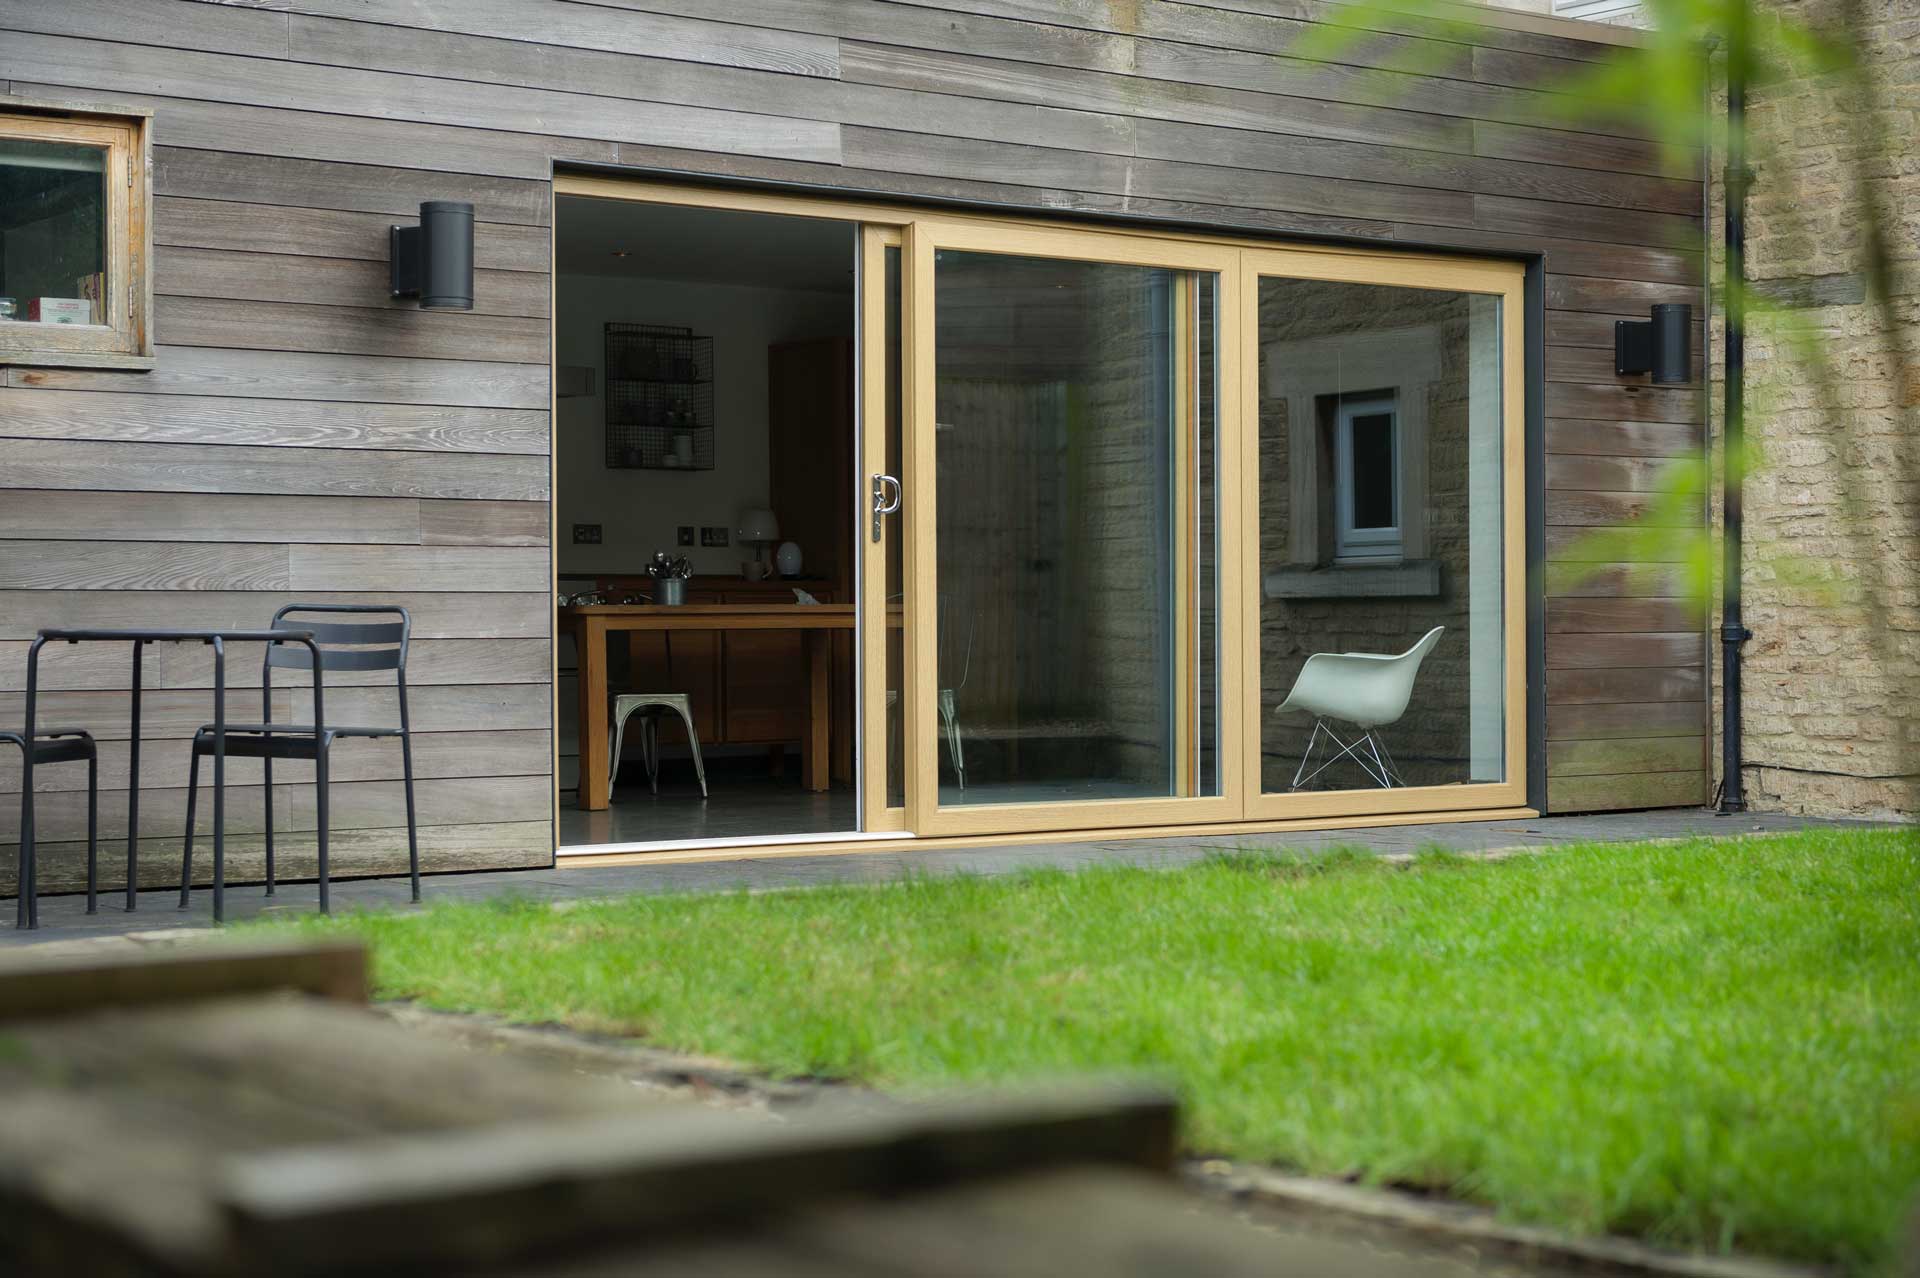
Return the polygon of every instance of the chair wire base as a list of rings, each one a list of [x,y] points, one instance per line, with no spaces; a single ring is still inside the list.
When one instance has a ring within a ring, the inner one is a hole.
[[[1309,784],[1330,766],[1349,757],[1381,788],[1405,788],[1407,784],[1384,743],[1375,731],[1368,728],[1350,742],[1345,740],[1332,728],[1324,717],[1316,717],[1312,733],[1289,790],[1297,791]],[[1307,769],[1313,761],[1314,751],[1324,735],[1331,747],[1339,747],[1309,773]]]

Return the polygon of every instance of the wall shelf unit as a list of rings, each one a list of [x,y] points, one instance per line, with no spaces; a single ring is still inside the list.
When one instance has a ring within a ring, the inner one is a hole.
[[[713,338],[695,335],[689,328],[614,322],[605,324],[605,465],[616,469],[711,470],[714,466]]]

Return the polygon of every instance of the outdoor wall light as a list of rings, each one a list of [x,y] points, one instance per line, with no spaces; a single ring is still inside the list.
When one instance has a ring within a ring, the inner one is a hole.
[[[472,310],[474,286],[474,208],[471,203],[452,201],[426,201],[420,205],[420,225],[390,227],[391,294],[395,298],[417,297],[422,309]]]
[[[1664,385],[1685,384],[1691,380],[1691,304],[1658,304],[1651,307],[1650,321],[1617,321],[1615,327],[1615,363],[1617,376],[1651,372],[1652,383]]]

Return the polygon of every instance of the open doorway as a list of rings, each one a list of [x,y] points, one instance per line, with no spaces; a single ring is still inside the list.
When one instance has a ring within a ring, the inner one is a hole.
[[[556,591],[564,607],[559,657],[560,847],[780,839],[858,830],[854,661],[857,226],[849,222],[560,195],[555,209]]]

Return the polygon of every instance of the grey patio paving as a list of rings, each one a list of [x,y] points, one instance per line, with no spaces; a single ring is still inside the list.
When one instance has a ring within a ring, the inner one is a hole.
[[[1814,828],[1875,828],[1877,823],[1747,813],[1726,818],[1701,808],[1644,812],[1251,835],[1190,835],[1168,838],[742,858],[722,861],[568,868],[565,860],[551,869],[431,876],[424,886],[428,902],[519,896],[562,900],[653,893],[786,889],[844,883],[877,883],[914,875],[1005,874],[1045,867],[1070,869],[1093,865],[1180,866],[1229,848],[1280,848],[1308,852],[1348,846],[1382,854],[1407,853],[1430,847],[1475,851],[1710,835],[1729,836]],[[27,933],[0,927],[0,946],[212,926],[210,890],[196,891],[189,909],[177,908],[177,889],[142,892],[137,912],[124,911],[119,893],[102,897],[100,913],[88,917],[81,896],[42,897],[40,931]],[[311,884],[283,884],[271,900],[256,886],[229,887],[226,904],[230,919],[314,909],[316,893]],[[405,878],[335,881],[331,887],[335,910],[410,908]]]

